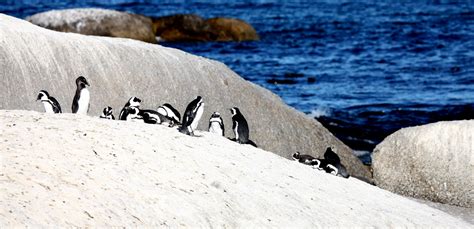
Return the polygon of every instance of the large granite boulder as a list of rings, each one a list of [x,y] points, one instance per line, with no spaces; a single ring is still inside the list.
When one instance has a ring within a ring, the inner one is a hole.
[[[474,203],[474,120],[468,121],[459,121],[441,122],[420,126],[401,129],[388,137],[376,147],[372,155],[375,184],[383,188],[404,195],[449,204],[472,208]]]
[[[84,8],[81,9],[54,10],[36,14],[26,18],[29,22],[45,28],[62,32],[69,32],[90,35],[129,38],[152,43],[156,42],[151,19],[141,15],[133,14],[111,10],[91,8]]]
[[[199,16],[194,14],[177,14],[153,19],[153,27],[156,34],[161,39],[167,41],[245,41],[258,40],[259,37],[255,29],[249,24],[239,19],[227,18],[214,18],[206,20]]]
[[[105,106],[113,106],[116,116],[130,96],[137,96],[143,100],[143,107],[154,109],[166,102],[170,103],[183,113],[188,103],[198,95],[204,96],[205,112],[197,129],[206,130],[208,126],[208,119],[214,110],[222,113],[226,129],[226,136],[233,137],[230,108],[237,105],[250,124],[250,136],[261,148],[288,158],[296,151],[321,157],[327,146],[332,146],[339,155],[351,174],[360,177],[370,179],[371,175],[367,168],[352,154],[352,150],[335,137],[317,121],[283,103],[278,96],[263,88],[243,79],[222,63],[186,53],[179,50],[127,39],[110,38],[69,33],[61,33],[44,29],[22,20],[4,15],[0,15],[0,78],[2,82],[0,86],[0,109],[19,109],[43,111],[42,105],[34,100],[40,89],[46,90],[60,101],[64,112],[69,112],[75,91],[75,79],[81,75],[85,76],[91,85],[91,101],[89,115],[98,116]]]

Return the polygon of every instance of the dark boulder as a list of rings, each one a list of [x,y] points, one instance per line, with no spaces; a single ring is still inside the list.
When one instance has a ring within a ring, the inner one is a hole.
[[[199,16],[194,14],[180,14],[176,15],[172,15],[153,19],[153,28],[157,36],[164,41],[239,41],[258,40],[259,38],[257,33],[253,27],[247,23],[239,19],[223,18],[214,18],[206,20]]]

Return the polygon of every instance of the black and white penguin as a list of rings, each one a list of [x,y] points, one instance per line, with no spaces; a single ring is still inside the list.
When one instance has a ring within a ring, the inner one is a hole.
[[[257,147],[255,143],[249,139],[249,129],[248,124],[245,118],[237,107],[234,107],[230,109],[230,110],[232,114],[233,128],[233,129],[235,136],[235,141],[240,143],[243,144],[249,144],[254,146]]]
[[[163,122],[167,122],[169,125],[169,127],[172,127],[180,124],[181,116],[179,112],[173,106],[168,103],[166,103],[159,107],[158,107],[157,111],[165,117],[166,117],[166,120],[163,120]]]
[[[100,118],[106,119],[115,120],[115,118],[113,114],[112,108],[109,106],[105,108],[104,107],[102,114],[101,113]]]
[[[125,112],[130,109],[127,108],[132,107],[139,108],[141,103],[141,99],[140,99],[136,97],[131,97],[124,106],[121,111],[119,115],[119,120],[126,120],[125,113]]]
[[[334,164],[332,165],[339,164],[340,164],[340,159],[338,155],[333,151],[331,147],[327,147],[327,148],[324,154],[324,159],[330,164]]]
[[[90,86],[86,79],[82,76],[81,76],[76,79],[76,86],[77,86],[75,95],[73,99],[72,106],[72,113],[74,113],[86,115],[89,109],[90,103],[89,105],[90,99],[90,93],[87,87]]]
[[[319,159],[320,162],[319,165],[313,165],[313,168],[320,170],[324,170],[327,174],[328,173],[346,178],[350,176],[347,171],[344,165],[341,164],[339,156],[333,151],[331,147],[328,147],[325,152],[324,155],[324,159]]]
[[[211,116],[209,120],[209,127],[208,131],[219,135],[224,136],[225,129],[224,128],[224,124],[219,112],[214,112]]]
[[[297,152],[292,155],[293,160],[297,161],[300,163],[302,163],[308,165],[316,165],[320,164],[320,161],[314,157],[310,155],[304,154],[300,154],[300,152]]]
[[[180,132],[189,135],[193,136],[194,135],[194,131],[197,127],[204,110],[204,105],[203,100],[201,96],[197,96],[194,100],[190,102],[186,108],[183,118],[182,122],[182,126],[179,129]]]
[[[128,121],[143,122],[143,118],[140,114],[140,109],[136,107],[134,107],[128,106],[130,107],[126,107],[123,109],[122,118],[124,118],[120,120]]]
[[[143,121],[148,124],[162,124],[164,120],[168,120],[167,117],[166,117],[157,111],[151,110],[142,110],[140,109],[138,114],[142,117]]]
[[[43,103],[44,107],[46,113],[62,113],[62,111],[59,103],[54,97],[50,96],[48,92],[44,90],[40,90],[40,91],[37,97],[37,101],[41,101]]]

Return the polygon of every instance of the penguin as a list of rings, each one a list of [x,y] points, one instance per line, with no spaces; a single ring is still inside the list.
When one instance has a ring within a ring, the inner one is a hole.
[[[340,163],[340,159],[337,154],[335,154],[328,146],[328,149],[325,154],[325,159],[327,163],[326,167],[323,168],[323,170],[336,176],[340,176],[341,177],[346,178],[350,177],[344,165]]]
[[[90,93],[87,87],[90,86],[86,79],[82,76],[79,76],[76,80],[76,86],[77,86],[75,95],[73,99],[72,106],[72,113],[74,113],[86,115],[89,109],[90,103],[89,105],[90,97]]]
[[[340,159],[338,155],[333,151],[331,147],[327,147],[327,148],[324,154],[324,159],[326,159],[329,164],[334,164],[332,165],[340,164]]]
[[[209,127],[208,131],[219,135],[224,136],[225,129],[224,128],[224,124],[219,112],[214,112],[211,116],[209,120]]]
[[[199,121],[203,113],[204,109],[204,104],[203,100],[201,96],[197,96],[194,100],[190,102],[186,108],[182,121],[182,125],[179,129],[180,132],[189,135],[194,136],[194,130],[196,130]]]
[[[240,143],[243,144],[249,144],[255,146],[253,147],[257,147],[255,143],[249,139],[249,129],[248,124],[245,118],[237,107],[234,107],[230,109],[230,110],[232,114],[233,128],[232,128],[234,132],[235,136],[235,141]]]
[[[121,111],[119,115],[119,120],[126,120],[125,113],[128,109],[130,107],[134,107],[139,108],[141,103],[141,99],[140,99],[136,97],[131,97],[124,106]]]
[[[165,117],[166,117],[166,119],[162,121],[165,122],[169,123],[169,127],[172,127],[180,124],[181,116],[179,112],[173,106],[168,103],[166,103],[159,107],[158,107],[157,111]]]
[[[139,111],[138,115],[142,117],[143,121],[148,124],[162,124],[163,121],[168,119],[163,115],[158,112],[159,111],[149,110],[143,110],[139,109]]]
[[[303,164],[315,166],[320,164],[320,160],[310,155],[304,154],[300,154],[300,152],[297,152],[292,155],[293,160],[298,161],[298,162]]]
[[[320,170],[324,170],[327,174],[328,173],[345,178],[346,178],[350,177],[344,165],[342,164],[341,164],[339,156],[333,151],[331,147],[327,147],[327,148],[324,154],[324,159],[319,159],[320,163],[317,165],[313,165],[313,168]]]
[[[120,120],[131,121],[145,122],[143,120],[143,117],[138,113],[140,113],[140,109],[136,107],[134,107],[128,106],[130,107],[126,107],[121,111],[123,111],[122,118],[124,118]]]
[[[43,103],[45,110],[46,113],[62,113],[62,111],[59,103],[54,97],[50,96],[48,92],[44,90],[40,90],[40,91],[37,97],[37,101],[41,101]]]
[[[105,119],[115,120],[115,118],[112,112],[112,108],[109,106],[105,108],[104,107],[102,114],[101,113],[100,118]]]

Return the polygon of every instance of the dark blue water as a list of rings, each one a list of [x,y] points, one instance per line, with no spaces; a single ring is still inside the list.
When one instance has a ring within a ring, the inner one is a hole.
[[[301,1],[246,1],[239,3],[229,3],[225,1],[162,2],[158,1],[122,1],[114,0],[97,2],[93,1],[1,1],[0,12],[20,17],[51,9],[83,7],[99,7],[132,12],[152,16],[161,16],[179,13],[194,13],[207,17],[223,16],[240,18],[253,24],[262,39],[258,42],[226,43],[162,43],[166,45],[224,62],[243,77],[273,91],[282,97],[286,103],[316,118],[339,138],[355,150],[370,151],[386,136],[403,127],[423,124],[443,120],[474,119],[474,9],[472,3],[458,3],[450,1],[431,1],[375,3],[348,3],[341,1],[321,1],[317,2]]]

